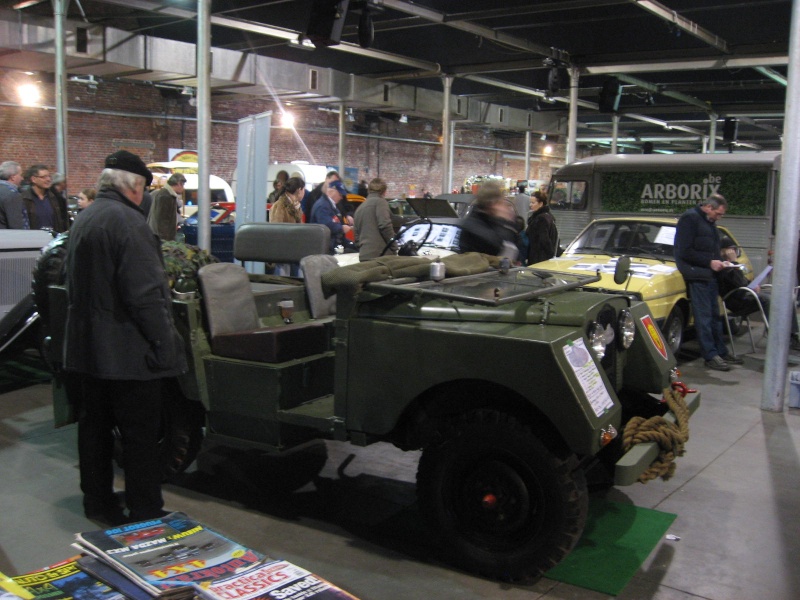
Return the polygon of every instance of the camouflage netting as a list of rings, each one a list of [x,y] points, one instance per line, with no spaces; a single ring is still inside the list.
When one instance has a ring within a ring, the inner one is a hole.
[[[197,277],[197,271],[204,265],[220,262],[219,259],[197,246],[173,241],[164,241],[162,244],[162,254],[164,259],[165,269],[169,282],[170,288],[172,288],[185,269],[189,269],[195,278]]]
[[[418,279],[427,279],[430,271],[430,259],[422,257],[388,256],[373,260],[358,263],[329,271],[322,275],[323,291],[326,297],[338,292],[355,294],[367,283],[410,277]],[[477,253],[452,254],[440,260],[445,264],[447,277],[455,277],[485,272],[491,268],[499,266],[499,258]]]
[[[47,289],[49,285],[62,285],[65,281],[64,263],[67,253],[69,233],[67,232],[59,235],[46,246],[38,259],[33,274],[32,288],[38,311],[42,318],[47,323],[49,319],[49,310]],[[175,242],[162,242],[162,251],[167,275],[172,288],[184,269],[190,269],[196,278],[197,270],[204,265],[219,262],[217,258],[196,246]]]

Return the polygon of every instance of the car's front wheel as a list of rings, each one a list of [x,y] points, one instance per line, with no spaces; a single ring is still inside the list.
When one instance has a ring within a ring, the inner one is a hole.
[[[501,580],[527,582],[534,581],[568,554],[579,538],[585,525],[588,502],[586,481],[583,471],[575,469],[575,456],[560,457],[553,453],[526,427],[513,417],[493,411],[484,410],[473,412],[449,424],[439,443],[424,450],[418,467],[417,484],[421,511],[438,533],[447,559],[470,571]]]
[[[674,306],[664,324],[663,332],[668,345],[674,354],[677,354],[683,341],[686,319],[683,310],[678,306]]]

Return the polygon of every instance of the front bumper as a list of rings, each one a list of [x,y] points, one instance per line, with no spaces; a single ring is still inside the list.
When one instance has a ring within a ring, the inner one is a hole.
[[[649,442],[635,445],[615,463],[614,476],[614,484],[618,486],[626,486],[637,482],[640,475],[648,469],[659,453],[659,448],[656,442]],[[685,399],[690,414],[694,414],[700,404],[702,394],[698,392],[687,395]],[[676,419],[674,413],[669,411],[663,416],[666,420],[674,423]]]

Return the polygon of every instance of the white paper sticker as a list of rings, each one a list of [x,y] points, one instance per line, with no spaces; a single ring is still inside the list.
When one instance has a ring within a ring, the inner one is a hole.
[[[563,347],[564,353],[576,376],[596,416],[600,416],[613,407],[613,401],[607,390],[600,373],[585,344],[584,340],[581,338]]]

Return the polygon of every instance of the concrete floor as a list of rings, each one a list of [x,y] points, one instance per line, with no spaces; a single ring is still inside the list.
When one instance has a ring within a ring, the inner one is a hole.
[[[213,451],[179,481],[165,486],[166,508],[183,511],[262,552],[290,560],[338,584],[364,600],[473,599],[599,599],[607,596],[547,579],[527,588],[475,578],[432,560],[433,551],[416,516],[414,482],[417,456],[380,444],[361,449],[340,443],[321,443],[299,456],[266,459]],[[679,541],[662,540],[618,599],[796,600],[800,595],[800,410],[771,413],[759,410],[764,355],[748,354],[745,365],[727,373],[707,371],[689,343],[681,356],[683,379],[703,392],[703,403],[691,422],[691,437],[673,480],[612,489],[604,494],[610,499],[678,514],[669,532],[680,537]],[[72,556],[73,533],[97,528],[81,514],[74,426],[53,430],[49,386],[37,385],[0,395],[0,571],[17,575]],[[293,473],[325,463],[313,482],[292,493],[283,491]],[[746,336],[736,341],[739,352],[750,352]]]

